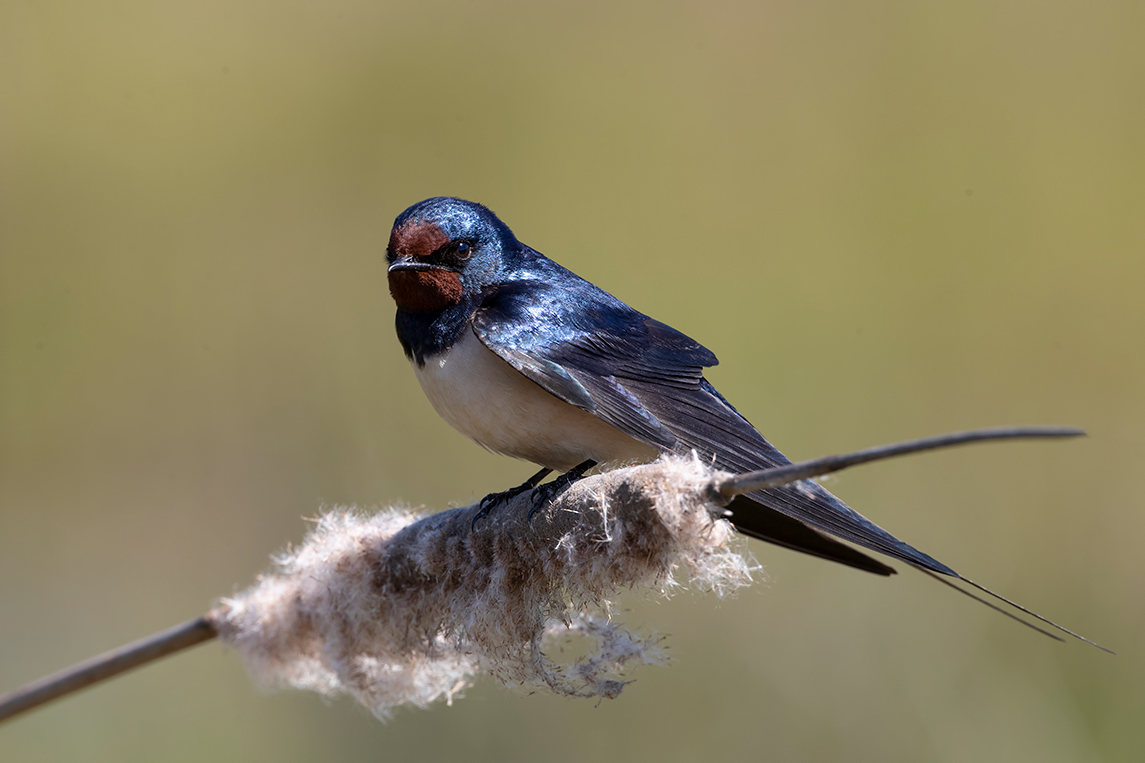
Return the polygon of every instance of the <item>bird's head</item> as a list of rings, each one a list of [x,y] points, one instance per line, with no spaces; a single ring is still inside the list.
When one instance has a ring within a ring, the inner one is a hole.
[[[506,258],[520,246],[511,231],[488,209],[480,204],[449,197],[435,197],[415,204],[400,214],[395,221],[386,252],[389,288],[399,310],[412,313],[438,312],[457,305],[499,282],[506,266]]]

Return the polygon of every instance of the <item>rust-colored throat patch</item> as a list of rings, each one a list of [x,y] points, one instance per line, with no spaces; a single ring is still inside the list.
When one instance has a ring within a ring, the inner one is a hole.
[[[459,273],[443,269],[431,268],[424,270],[391,270],[388,276],[389,290],[399,309],[409,312],[438,311],[460,303],[463,291]],[[425,221],[411,221],[401,226],[395,227],[391,234],[387,249],[390,256],[396,260],[423,262],[439,249],[449,243],[449,238],[437,224]]]

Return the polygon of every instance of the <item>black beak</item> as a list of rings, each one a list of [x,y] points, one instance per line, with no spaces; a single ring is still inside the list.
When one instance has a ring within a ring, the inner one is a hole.
[[[388,266],[388,272],[407,271],[451,270],[440,265],[405,258],[396,260]]]

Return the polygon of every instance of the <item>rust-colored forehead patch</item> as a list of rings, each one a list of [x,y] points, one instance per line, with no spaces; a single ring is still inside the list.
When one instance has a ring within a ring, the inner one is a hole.
[[[425,258],[447,244],[450,240],[441,227],[434,223],[426,221],[410,221],[400,226],[395,227],[391,233],[387,249],[394,258],[412,257],[417,258]]]

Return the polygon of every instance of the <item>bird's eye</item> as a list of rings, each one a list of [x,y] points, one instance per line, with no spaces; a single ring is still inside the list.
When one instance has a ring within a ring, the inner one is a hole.
[[[469,258],[470,254],[470,245],[465,242],[459,242],[456,246],[455,251],[458,257],[464,260]]]

